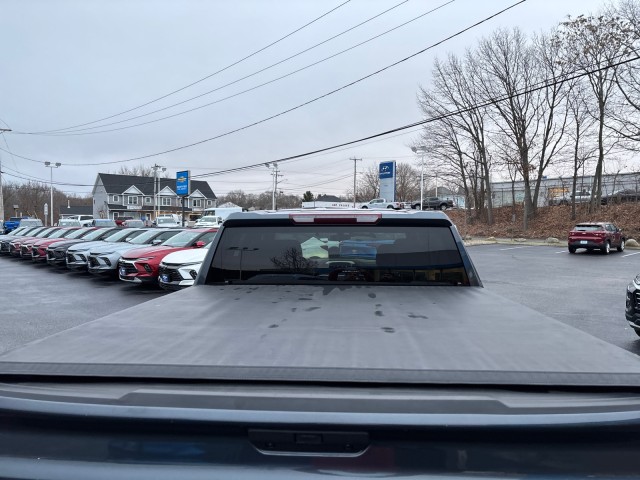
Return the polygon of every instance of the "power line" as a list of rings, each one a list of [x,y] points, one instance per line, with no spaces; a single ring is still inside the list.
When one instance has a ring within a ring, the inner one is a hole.
[[[79,163],[71,164],[74,166],[83,166],[106,165],[123,163],[150,158],[178,151],[212,141],[250,128],[304,107],[308,105],[346,89],[383,72],[401,64],[462,34],[490,20],[527,1],[528,0],[520,0],[515,3],[437,42],[397,61],[349,83],[295,106],[270,116],[246,125],[215,136],[163,151],[132,158],[105,162]],[[18,156],[29,160],[44,163],[38,160]],[[325,151],[325,149],[321,149],[314,153]],[[348,142],[342,145],[348,145],[351,143]]]
[[[288,73],[236,93],[205,104],[152,120],[116,128],[104,130],[97,130],[102,128],[127,122],[167,110],[220,90],[265,71],[316,47],[328,41],[378,17],[407,2],[408,0],[402,2],[367,20],[331,38],[264,68],[209,91],[174,104],[150,112],[126,119],[101,125],[74,130],[61,131],[56,133],[40,132],[14,132],[18,134],[56,136],[67,136],[90,135],[124,130],[159,122],[199,110],[245,94],[289,77],[350,51],[386,35],[442,8],[454,2],[456,0],[449,0],[444,3],[405,22],[343,50]]]
[[[240,172],[264,167],[265,163],[277,162],[279,163],[310,158],[320,153],[331,151],[343,147],[387,136],[391,134],[414,128],[475,110],[488,107],[494,104],[506,101],[572,80],[578,79],[606,69],[612,68],[639,60],[640,56],[635,56],[615,63],[602,66],[570,76],[566,75],[561,78],[548,79],[535,87],[530,87],[519,92],[508,94],[498,98],[492,98],[468,107],[449,112],[371,135],[331,146],[291,156],[263,162],[206,173],[195,175],[191,178],[201,178]],[[75,184],[59,182],[52,182],[57,185],[80,186],[93,186],[93,184]],[[121,185],[125,187],[130,185]]]
[[[187,85],[144,103],[121,112],[93,121],[58,129],[53,129],[47,131],[49,132],[58,131],[81,127],[113,118],[139,109],[180,92],[202,82],[227,70],[264,51],[316,22],[342,7],[352,0],[347,0],[342,3],[282,37],[259,49],[226,66]]]

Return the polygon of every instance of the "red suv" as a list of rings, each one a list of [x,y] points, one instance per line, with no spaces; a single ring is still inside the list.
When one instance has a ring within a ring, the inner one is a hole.
[[[578,248],[584,248],[588,251],[592,251],[596,248],[606,255],[610,253],[611,248],[615,247],[620,252],[624,251],[626,238],[624,236],[621,229],[610,223],[600,222],[595,223],[582,223],[578,224],[569,232],[568,241],[568,249],[570,253],[575,253]]]
[[[118,264],[119,279],[125,281],[135,283],[152,283],[157,284],[159,272],[159,266],[164,257],[170,253],[191,248],[201,248],[212,241],[218,229],[216,228],[208,228],[206,229],[189,229],[182,232],[167,240],[160,245],[146,247],[128,251],[122,255]]]

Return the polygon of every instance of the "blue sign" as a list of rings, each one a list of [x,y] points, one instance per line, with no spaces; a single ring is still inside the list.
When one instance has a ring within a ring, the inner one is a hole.
[[[395,162],[391,161],[392,162],[381,162],[379,165],[379,177],[380,179],[389,178],[393,178],[394,176],[394,170]]]
[[[190,193],[190,171],[185,171],[177,172],[176,177],[176,194],[180,196],[188,196]]]

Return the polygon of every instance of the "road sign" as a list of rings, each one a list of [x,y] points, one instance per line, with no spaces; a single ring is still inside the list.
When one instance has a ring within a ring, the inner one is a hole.
[[[176,194],[180,196],[188,196],[190,193],[190,171],[185,171],[177,172],[176,177]]]

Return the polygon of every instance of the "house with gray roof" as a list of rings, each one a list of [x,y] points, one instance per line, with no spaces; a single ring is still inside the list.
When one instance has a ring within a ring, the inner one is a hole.
[[[128,216],[138,219],[153,221],[157,215],[172,213],[182,214],[182,198],[176,194],[176,178],[158,178],[116,174],[98,173],[92,192],[93,200],[93,214],[95,218],[107,218],[114,219],[124,216]],[[191,180],[190,196],[184,198],[186,216],[193,216],[201,214],[206,208],[216,207],[216,197],[207,181]]]

